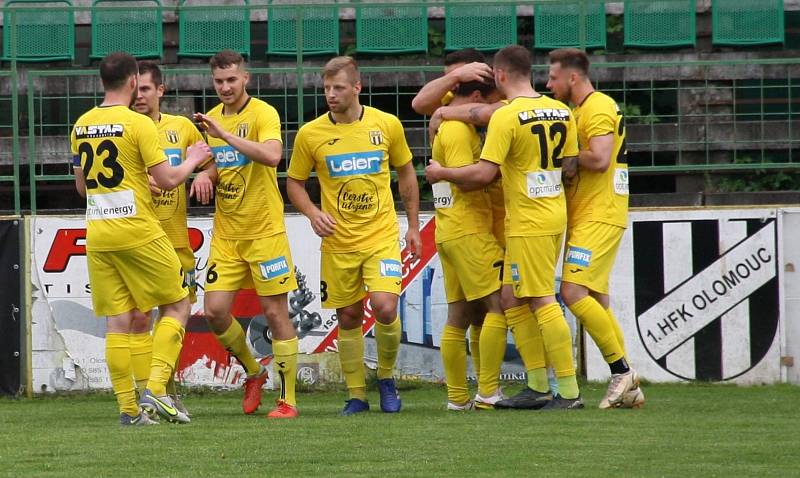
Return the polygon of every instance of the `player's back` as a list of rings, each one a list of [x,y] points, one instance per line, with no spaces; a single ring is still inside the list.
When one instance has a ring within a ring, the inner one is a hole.
[[[577,139],[574,118],[568,107],[559,101],[541,95],[536,97],[517,97],[495,112],[490,121],[486,142],[481,158],[501,165],[506,211],[507,236],[560,234],[566,223],[566,208],[561,177],[561,164],[564,157],[578,156]]]
[[[129,249],[144,244],[164,235],[153,206],[146,169],[166,160],[158,144],[156,127],[150,119],[121,105],[104,107],[96,107],[81,116],[75,123],[71,137],[72,152],[85,177],[87,204],[86,212],[87,228],[87,251],[108,251]]]
[[[583,221],[598,221],[627,228],[628,194],[628,170],[625,137],[625,128],[623,115],[616,102],[608,95],[595,91],[573,110],[578,130],[579,143],[583,149],[588,149],[590,139],[597,136],[613,134],[613,145],[610,162],[607,170],[602,172],[579,169],[578,174],[566,192],[570,225]]]
[[[474,191],[463,191],[456,186],[446,181],[440,181],[432,185],[436,213],[436,242],[442,242],[471,234],[491,231],[493,217],[491,199],[486,188]],[[482,144],[476,128],[472,125],[457,121],[443,121],[434,140],[431,157],[445,167],[452,168],[467,166],[479,160]]]

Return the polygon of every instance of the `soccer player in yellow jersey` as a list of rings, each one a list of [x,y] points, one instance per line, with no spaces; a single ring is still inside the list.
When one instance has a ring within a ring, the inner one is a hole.
[[[77,119],[71,134],[71,146],[77,191],[87,198],[87,260],[94,312],[99,316],[107,316],[106,357],[112,384],[120,408],[122,425],[136,425],[153,423],[139,409],[155,413],[170,421],[189,422],[188,416],[176,409],[166,390],[166,383],[172,375],[181,347],[190,307],[183,269],[157,218],[148,185],[148,171],[160,188],[171,190],[183,183],[190,173],[210,156],[209,147],[201,142],[188,148],[185,162],[172,168],[159,145],[156,127],[150,119],[129,109],[137,94],[137,62],[128,53],[118,52],[106,56],[100,63],[100,74],[105,92],[103,102]],[[158,305],[160,314],[160,325],[153,336],[152,361],[147,387],[137,405],[131,362],[130,334],[135,310],[150,310]]]
[[[400,120],[393,115],[360,104],[358,96],[361,89],[360,75],[355,61],[347,56],[332,58],[325,66],[322,74],[326,99],[330,111],[305,125],[298,131],[288,172],[287,193],[294,206],[308,218],[315,233],[322,237],[320,290],[323,307],[336,309],[339,326],[338,346],[341,364],[350,396],[341,414],[350,415],[368,410],[364,365],[363,314],[363,300],[367,289],[376,322],[374,330],[378,357],[377,375],[381,410],[388,413],[400,411],[401,403],[395,384],[393,373],[401,338],[401,324],[397,315],[397,305],[402,283],[402,268],[399,244],[399,231],[390,184],[389,166],[396,168],[399,190],[408,216],[408,230],[405,237],[414,261],[421,252],[418,216],[419,192],[411,155]],[[320,183],[322,197],[320,209],[311,200],[304,186],[312,170],[316,170]]]
[[[231,316],[231,308],[237,291],[242,288],[255,288],[272,335],[273,363],[281,379],[281,390],[274,409],[267,414],[268,418],[294,418],[298,416],[295,394],[298,342],[294,327],[289,319],[287,293],[297,287],[290,250],[285,230],[283,201],[277,185],[277,167],[281,160],[283,147],[278,113],[272,106],[248,94],[245,88],[250,77],[241,54],[225,49],[212,57],[210,63],[215,90],[221,102],[206,114],[196,113],[194,118],[207,130],[219,177],[215,197],[216,207],[208,269],[206,273],[204,305],[206,319],[220,343],[242,363],[247,373],[242,407],[245,414],[255,413],[260,404],[263,385],[267,377],[267,371],[254,357],[248,347],[242,326]]]
[[[150,117],[157,126],[160,146],[164,151],[172,167],[184,161],[187,147],[203,139],[191,120],[184,117],[171,115],[160,112],[160,100],[165,91],[160,67],[154,61],[139,61],[138,94],[133,106],[136,111]],[[184,279],[188,288],[190,303],[196,302],[195,259],[188,239],[186,188],[182,185],[170,191],[159,189],[151,177],[151,189],[155,211],[168,238],[177,253],[184,271]],[[139,393],[143,392],[147,382],[152,352],[152,341],[150,315],[136,309],[130,335],[132,369]],[[213,181],[217,176],[211,156],[191,185],[191,195],[196,195],[204,205],[213,197]],[[178,395],[173,374],[167,384],[167,391],[177,409],[190,416]]]
[[[511,285],[511,279],[507,277],[501,289],[501,305],[505,314],[489,315],[489,321],[477,324],[473,319],[470,336],[471,349],[478,373],[478,393],[474,399],[477,408],[500,408],[539,409],[552,398],[547,376],[545,354],[536,321],[526,301],[515,298]],[[436,138],[439,125],[445,120],[460,121],[482,127],[486,126],[493,113],[508,102],[493,97],[489,102],[451,102],[453,96],[452,88],[462,81],[485,81],[492,76],[492,69],[483,62],[484,56],[471,48],[449,53],[445,59],[445,75],[426,84],[412,101],[412,107],[421,114],[432,114],[430,130],[432,137]],[[510,328],[515,344],[527,371],[527,386],[513,397],[505,398],[499,387],[499,374],[506,345],[506,332]],[[505,248],[505,209],[500,175],[488,187],[492,205],[493,232],[501,246]]]
[[[626,394],[634,395],[627,402],[637,407],[643,404],[644,396],[638,386],[638,376],[629,366],[625,358],[623,332],[610,307],[609,290],[609,278],[621,239],[627,225],[628,195],[628,174],[626,154],[624,117],[613,98],[593,89],[589,76],[589,60],[585,52],[577,49],[559,49],[551,52],[548,87],[557,99],[575,104],[573,112],[577,123],[580,151],[577,161],[577,172],[566,191],[568,214],[567,242],[562,275],[561,296],[574,315],[579,319],[602,353],[610,368],[612,376],[606,395],[599,404],[600,408],[620,407]]]
[[[584,408],[576,379],[570,331],[555,297],[555,271],[566,222],[566,207],[561,178],[561,165],[564,160],[578,155],[575,121],[566,105],[537,93],[530,82],[531,60],[530,52],[522,46],[505,47],[494,56],[494,81],[509,103],[496,111],[491,118],[480,163],[459,168],[443,168],[434,160],[425,170],[430,181],[446,180],[456,183],[463,189],[478,188],[492,182],[500,169],[502,173],[507,220],[504,274],[512,283],[515,297],[527,302],[537,321],[548,360],[554,368],[559,384],[559,393],[545,403],[543,410]]]
[[[501,272],[504,251],[492,233],[492,203],[488,190],[463,191],[445,180],[432,184],[436,214],[436,244],[444,275],[445,291],[448,304],[448,317],[442,332],[440,349],[448,391],[447,410],[462,411],[474,407],[468,392],[466,372],[466,332],[468,327],[480,326],[485,320],[475,306],[482,305],[489,314],[503,316],[500,304]],[[432,158],[445,167],[467,166],[479,161],[482,144],[481,138],[473,125],[456,121],[443,121],[433,143]],[[494,84],[475,81],[458,84],[450,104],[487,101],[494,91]],[[481,372],[479,361],[476,368],[479,379],[493,374]],[[476,356],[478,340],[469,344]]]

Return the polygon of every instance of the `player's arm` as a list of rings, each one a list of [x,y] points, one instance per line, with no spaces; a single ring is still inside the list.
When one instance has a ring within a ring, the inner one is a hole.
[[[323,211],[312,202],[305,188],[306,180],[295,179],[291,177],[287,177],[287,196],[295,208],[308,218],[314,231],[318,236],[323,237],[332,235],[335,231],[336,221],[331,215]]]
[[[218,123],[206,114],[199,113],[195,113],[194,118],[200,125],[211,136],[223,140],[238,151],[246,156],[247,158],[270,167],[277,167],[282,158],[283,146],[281,142],[275,139],[269,139],[263,142],[254,141],[243,138],[223,129]]]
[[[501,101],[489,104],[483,103],[470,103],[454,106],[443,106],[437,109],[431,117],[429,121],[429,133],[432,138],[435,134],[443,120],[454,120],[472,124],[478,126],[486,126],[496,110],[505,105]]]
[[[606,171],[610,165],[614,142],[614,135],[609,133],[601,136],[595,136],[589,139],[588,149],[581,150],[578,157],[578,163],[581,168],[602,173]]]
[[[78,193],[81,197],[86,197],[86,186],[85,177],[82,170],[81,166],[73,166],[73,171],[76,189]]]
[[[153,178],[157,186],[165,190],[170,190],[184,183],[191,173],[208,159],[211,154],[211,151],[208,145],[201,141],[187,148],[186,153],[186,160],[179,165],[174,167],[170,166],[168,161],[164,160],[150,167],[148,172]]]
[[[434,183],[443,180],[456,184],[462,191],[473,191],[481,189],[494,181],[499,174],[499,166],[492,162],[483,159],[478,162],[471,165],[455,168],[446,168],[442,166],[435,160],[431,160],[425,170],[427,182]]]
[[[475,62],[463,65],[442,76],[427,83],[412,100],[412,108],[418,113],[422,115],[430,115],[440,107],[442,97],[452,90],[460,83],[472,81],[487,81],[492,80],[493,76],[491,68],[487,64],[480,62]]]
[[[416,171],[411,160],[401,166],[396,168],[398,180],[398,189],[405,208],[408,222],[408,229],[406,235],[406,243],[412,252],[412,260],[420,256],[422,251],[421,239],[419,229],[419,188],[416,175]]]
[[[202,170],[196,175],[190,187],[190,197],[197,197],[201,204],[206,205],[213,199],[214,191],[218,179],[218,175],[215,161],[210,159],[206,164],[201,166]]]

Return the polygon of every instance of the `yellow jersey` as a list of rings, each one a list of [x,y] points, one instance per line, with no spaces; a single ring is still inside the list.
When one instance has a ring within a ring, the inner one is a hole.
[[[113,251],[132,249],[165,235],[155,212],[149,187],[147,169],[167,160],[158,143],[158,133],[152,119],[131,110],[125,105],[95,107],[78,118],[71,132],[71,149],[74,165],[81,168],[85,178],[86,188],[86,226],[87,230],[86,247],[88,251]]]
[[[462,191],[456,186],[447,181],[440,181],[432,185],[436,215],[436,242],[440,243],[467,235],[492,231],[492,205],[487,189],[468,192]],[[443,121],[433,142],[432,158],[445,167],[454,168],[475,164],[480,158],[481,140],[474,126],[460,121]]]
[[[398,240],[399,230],[391,189],[390,166],[398,168],[411,161],[412,155],[406,140],[403,127],[397,117],[368,106],[363,106],[361,117],[352,123],[338,124],[329,112],[302,126],[296,136],[288,174],[293,179],[304,181],[308,179],[312,170],[316,170],[320,182],[322,198],[321,209],[332,216],[337,223],[334,234],[322,239],[321,250],[325,252],[350,252]]]
[[[218,181],[215,197],[216,211],[214,217],[213,232],[218,237],[231,240],[249,240],[285,232],[283,199],[278,188],[276,168],[253,161],[223,140],[209,136],[208,140],[218,171]],[[237,114],[223,115],[223,104],[219,104],[206,114],[220,124],[223,129],[245,139],[260,143],[270,140],[282,142],[279,117],[277,111],[267,103],[251,96]]]
[[[187,201],[185,185],[181,185],[170,191],[163,191],[161,195],[152,197],[156,213],[167,236],[175,248],[189,247],[187,219]],[[198,130],[188,118],[162,113],[156,123],[160,145],[164,152],[171,166],[178,166],[186,159],[186,149],[202,139]]]
[[[562,233],[566,225],[566,208],[561,175],[561,163],[564,157],[578,156],[578,146],[574,117],[568,107],[559,101],[541,95],[536,97],[517,97],[496,111],[491,118],[481,159],[500,165],[506,213],[506,237],[555,235]]]
[[[609,168],[604,172],[591,171],[579,168],[577,175],[566,192],[569,226],[582,222],[593,221],[606,223],[626,228],[627,223],[629,183],[624,118],[616,102],[608,95],[595,91],[587,96],[581,104],[574,108],[573,113],[576,119],[580,148],[589,149],[589,139],[598,136],[613,134],[613,146]]]

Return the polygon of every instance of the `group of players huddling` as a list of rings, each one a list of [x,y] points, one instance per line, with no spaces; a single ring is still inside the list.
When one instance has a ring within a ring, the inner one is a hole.
[[[411,104],[418,113],[432,115],[433,155],[425,174],[433,187],[436,210],[436,244],[444,270],[448,315],[441,342],[449,411],[483,408],[573,409],[584,407],[576,381],[570,331],[555,297],[555,270],[566,231],[561,297],[593,338],[608,363],[613,376],[600,408],[637,407],[645,402],[637,374],[626,363],[622,332],[609,307],[608,278],[626,222],[628,189],[623,120],[615,101],[590,86],[586,54],[570,49],[552,51],[548,87],[559,100],[575,104],[574,109],[535,92],[530,80],[531,57],[525,48],[511,45],[496,54],[491,68],[476,50],[461,50],[446,57],[446,75],[425,85]],[[273,366],[280,379],[280,392],[269,418],[297,418],[295,390],[298,338],[288,315],[287,293],[297,288],[276,172],[283,150],[280,119],[274,107],[246,93],[249,76],[243,56],[226,49],[210,58],[211,74],[221,104],[190,119],[159,111],[165,85],[157,63],[137,61],[125,52],[110,53],[100,64],[104,101],[77,119],[70,137],[76,186],[87,201],[87,260],[95,315],[107,317],[106,359],[123,426],[192,421],[177,393],[174,376],[191,307],[196,298],[195,265],[188,237],[185,181],[198,170],[188,194],[205,204],[215,200],[213,231],[205,279],[204,316],[217,339],[245,368],[243,412],[252,415],[259,407],[268,372],[249,349],[243,329],[230,312],[237,290],[255,288],[272,336]],[[288,167],[287,196],[321,238],[320,293],[323,308],[335,308],[339,324],[338,351],[348,393],[343,416],[369,411],[364,365],[363,300],[368,295],[376,319],[377,381],[381,411],[398,413],[402,405],[393,375],[402,333],[397,308],[402,279],[398,226],[391,189],[390,165],[395,170],[408,221],[405,240],[413,261],[421,252],[418,214],[419,192],[410,149],[398,117],[359,103],[361,84],[357,63],[346,55],[329,60],[321,72],[328,112],[299,128]],[[509,328],[528,374],[528,386],[514,397],[504,397],[498,383]],[[479,391],[471,400],[467,384],[467,328]],[[304,185],[314,170],[320,182],[321,206],[314,205]],[[554,368],[559,391],[550,391],[547,366]],[[157,320],[151,325],[151,310],[158,307]],[[478,132],[488,123],[484,142]]]

